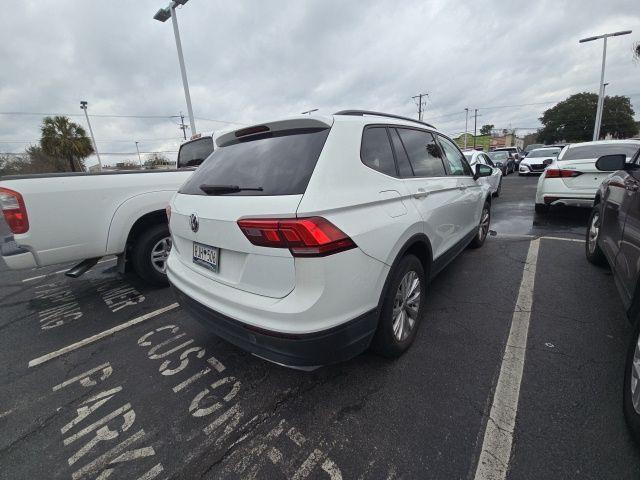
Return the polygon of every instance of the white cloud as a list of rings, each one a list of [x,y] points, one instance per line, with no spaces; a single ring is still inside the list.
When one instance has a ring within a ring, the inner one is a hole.
[[[636,110],[640,110],[640,65],[632,61],[631,44],[640,38],[640,16],[634,0],[530,1],[431,2],[378,0],[365,2],[326,0],[255,2],[191,0],[178,14],[194,109],[197,117],[248,123],[314,108],[326,114],[344,108],[361,108],[413,115],[416,107],[410,97],[418,92],[430,92],[426,117],[448,134],[464,130],[464,107],[481,108],[478,124],[492,123],[499,127],[535,127],[546,105],[486,110],[481,107],[555,101],[580,91],[597,91],[600,71],[601,42],[579,45],[578,38],[614,30],[633,29],[634,34],[610,40],[607,61],[608,94],[632,94]],[[0,23],[0,111],[81,113],[78,100],[88,100],[90,112],[173,116],[186,111],[170,21],[162,25],[151,17],[164,1],[11,1],[5,2]],[[134,140],[141,140],[141,150],[175,150],[181,138],[176,119],[128,119],[94,118],[92,122],[100,150],[107,152],[135,152]],[[0,116],[0,141],[38,140],[40,116]],[[226,124],[198,120],[199,130],[222,129]],[[0,143],[1,151],[20,151],[25,145]]]

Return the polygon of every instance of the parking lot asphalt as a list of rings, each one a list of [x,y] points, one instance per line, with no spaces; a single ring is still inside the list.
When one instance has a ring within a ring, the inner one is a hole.
[[[0,466],[0,478],[128,478],[281,478],[380,479],[421,478],[478,479],[478,463],[487,444],[488,425],[499,422],[489,416],[497,403],[496,385],[503,381],[505,349],[521,297],[524,271],[535,272],[523,366],[507,478],[639,478],[640,456],[625,428],[621,408],[622,369],[630,331],[609,272],[586,263],[582,241],[588,211],[561,209],[540,217],[533,212],[536,178],[506,176],[501,197],[493,201],[492,234],[480,250],[466,250],[430,284],[427,311],[414,345],[404,356],[391,362],[368,352],[350,361],[309,372],[287,369],[261,360],[216,338],[183,312],[167,289],[149,289],[133,277],[120,277],[109,258],[79,279],[68,279],[60,272],[64,266],[15,273],[0,265]],[[535,266],[527,260],[532,242],[539,242]]]

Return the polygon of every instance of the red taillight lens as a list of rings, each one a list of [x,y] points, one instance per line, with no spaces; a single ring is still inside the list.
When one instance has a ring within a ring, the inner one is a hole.
[[[27,213],[23,198],[21,194],[15,191],[5,188],[0,188],[0,207],[4,215],[5,220],[13,234],[19,234],[26,233],[29,229],[29,225]]]
[[[322,257],[347,250],[356,247],[355,243],[343,232],[327,220],[321,217],[312,217],[296,219],[249,219],[239,220],[238,225],[250,242],[255,245],[276,248],[288,248],[294,257]]]
[[[545,171],[545,178],[569,178],[576,177],[583,174],[579,171],[574,170],[558,169],[548,169],[548,167]]]

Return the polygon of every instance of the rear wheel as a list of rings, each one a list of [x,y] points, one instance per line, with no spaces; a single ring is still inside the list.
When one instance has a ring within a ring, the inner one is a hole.
[[[539,214],[543,214],[548,212],[550,208],[550,206],[549,205],[536,203],[535,206],[535,212]]]
[[[632,434],[636,441],[640,442],[640,323],[636,318],[636,326],[629,345],[626,359],[623,392],[623,410],[626,422]]]
[[[598,206],[595,206],[592,211],[589,219],[585,242],[585,252],[587,260],[593,264],[602,266],[606,264],[606,260],[603,252],[598,244],[600,229],[600,210]]]
[[[424,269],[419,259],[413,255],[407,255],[402,259],[394,270],[383,302],[377,330],[372,342],[371,348],[377,353],[390,358],[398,357],[406,351],[414,340],[424,311],[426,287],[426,282]]]
[[[131,260],[133,268],[138,275],[149,284],[156,286],[164,286],[168,285],[167,277],[165,272],[166,268],[166,261],[172,246],[169,230],[167,224],[156,224],[143,232],[135,241],[131,253]]]
[[[473,239],[470,244],[471,248],[478,248],[482,246],[485,241],[489,231],[491,214],[489,202],[485,202],[482,212],[476,235]]]

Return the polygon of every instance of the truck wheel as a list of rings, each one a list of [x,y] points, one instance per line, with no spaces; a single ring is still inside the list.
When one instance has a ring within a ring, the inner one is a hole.
[[[150,284],[156,286],[168,286],[168,280],[165,272],[166,266],[166,261],[171,248],[171,238],[167,224],[156,224],[146,230],[136,239],[131,252],[131,260],[134,271],[145,281]]]
[[[391,274],[392,276],[382,306],[377,330],[371,345],[373,351],[383,356],[391,358],[398,357],[407,350],[415,338],[422,315],[424,311],[426,288],[426,283],[424,269],[419,259],[413,255],[404,256]]]
[[[489,202],[485,202],[482,211],[480,221],[477,232],[470,244],[470,248],[477,248],[481,247],[484,243],[488,234],[490,226],[491,208]]]

